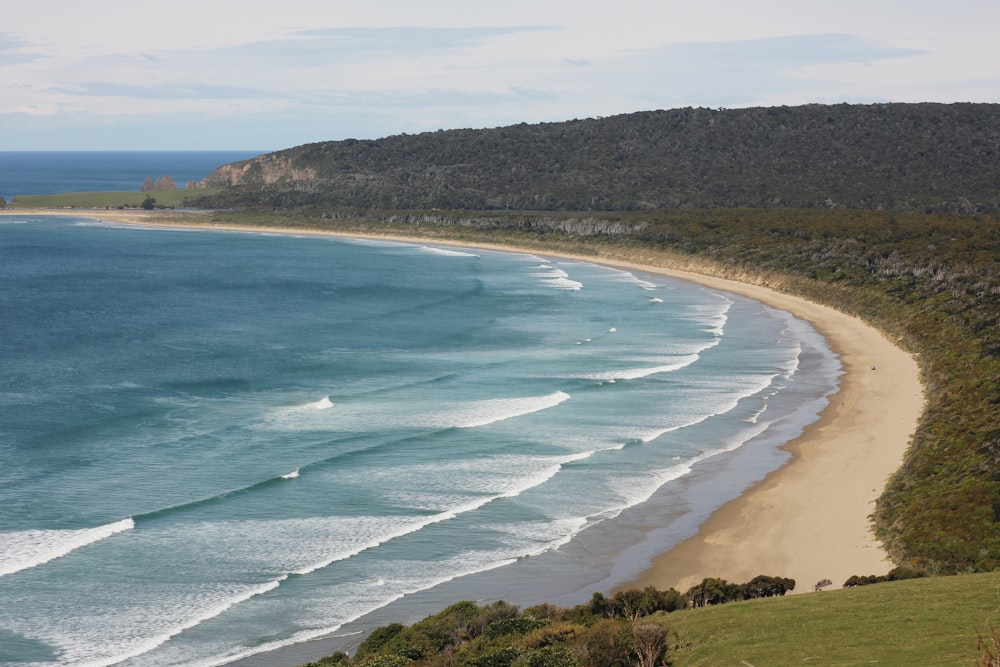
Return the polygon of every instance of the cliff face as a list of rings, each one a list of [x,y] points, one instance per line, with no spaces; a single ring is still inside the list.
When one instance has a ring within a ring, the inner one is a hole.
[[[206,187],[229,187],[244,184],[256,184],[271,185],[296,181],[308,181],[316,178],[316,170],[312,167],[296,168],[291,157],[277,153],[271,153],[244,161],[220,166],[203,179],[202,185]]]
[[[978,212],[1000,211],[1000,105],[992,104],[847,104],[743,109],[681,109],[641,112],[604,118],[485,129],[450,130],[369,140],[345,140],[309,144],[221,167],[204,179],[205,186],[236,188],[210,204],[225,207],[257,206],[271,208],[307,207],[385,209],[546,210],[635,210],[726,207],[783,208],[838,208]]]

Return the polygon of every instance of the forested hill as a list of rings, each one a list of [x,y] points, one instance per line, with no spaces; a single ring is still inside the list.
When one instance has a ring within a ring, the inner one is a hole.
[[[313,143],[221,167],[204,179],[205,186],[234,186],[212,205],[279,208],[345,207],[378,209],[557,210],[629,210],[722,207],[824,207],[952,212],[1000,212],[1000,104],[921,104],[833,105],[738,109],[689,108],[642,112],[603,118],[486,129],[466,129],[393,136],[376,140],[350,140]]]

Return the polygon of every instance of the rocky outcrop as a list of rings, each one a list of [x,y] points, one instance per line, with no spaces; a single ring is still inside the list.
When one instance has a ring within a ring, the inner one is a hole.
[[[245,161],[222,165],[209,174],[200,184],[205,187],[229,187],[246,183],[269,185],[316,179],[316,170],[310,167],[296,168],[291,158],[278,153],[272,153],[259,156]]]

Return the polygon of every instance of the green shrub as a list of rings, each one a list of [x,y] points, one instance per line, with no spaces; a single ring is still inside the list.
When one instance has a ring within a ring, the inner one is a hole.
[[[529,654],[526,661],[526,667],[580,667],[580,663],[572,651],[564,646],[547,646]]]
[[[462,664],[466,667],[509,667],[517,660],[521,657],[521,651],[517,648],[508,646],[495,649],[474,658],[469,658]]]
[[[492,639],[502,636],[511,635],[524,635],[530,632],[548,625],[550,621],[543,619],[539,619],[520,617],[501,619],[490,624],[483,633],[483,638]]]
[[[393,623],[389,625],[377,628],[360,644],[356,652],[356,656],[361,657],[379,652],[389,641],[405,629],[405,626],[399,623]]]
[[[356,667],[403,667],[411,662],[411,659],[396,655],[375,655],[359,663]]]

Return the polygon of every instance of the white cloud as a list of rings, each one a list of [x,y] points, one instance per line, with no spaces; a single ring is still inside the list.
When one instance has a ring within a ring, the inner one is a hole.
[[[1000,20],[1000,4],[990,0],[954,0],[946,5],[926,0],[843,0],[838,3],[799,0],[680,2],[673,0],[621,0],[614,4],[592,0],[517,0],[479,5],[451,0],[340,0],[284,0],[280,4],[247,6],[244,0],[178,0],[166,6],[111,0],[82,3],[36,0],[6,8],[0,55],[0,148],[276,148],[325,139],[379,136],[432,129],[558,120],[677,106],[743,106],[816,102],[931,101],[1000,101],[995,62],[1000,62],[1000,48],[991,33]],[[147,146],[131,143],[144,127]],[[199,120],[214,131],[198,132]]]

